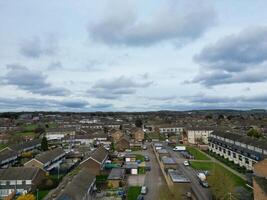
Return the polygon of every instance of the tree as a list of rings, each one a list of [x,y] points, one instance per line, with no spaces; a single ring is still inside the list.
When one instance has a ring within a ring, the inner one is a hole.
[[[32,194],[24,194],[26,195],[21,195],[16,199],[19,200],[36,200],[35,196]]]
[[[247,133],[248,136],[256,138],[262,138],[263,136],[259,131],[253,128],[251,128]]]
[[[143,124],[141,119],[139,117],[137,120],[136,118],[135,125],[135,126],[141,128]]]
[[[48,150],[48,145],[47,138],[45,137],[43,137],[41,143],[41,150],[46,151]]]

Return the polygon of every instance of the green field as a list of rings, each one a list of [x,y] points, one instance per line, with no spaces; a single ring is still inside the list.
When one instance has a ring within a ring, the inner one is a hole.
[[[209,160],[211,159],[204,154],[204,153],[197,149],[193,147],[186,147],[186,150],[192,155],[193,155],[196,160]]]
[[[141,192],[141,187],[139,186],[133,186],[129,187],[127,194],[127,199],[130,200],[136,200],[138,196]]]
[[[215,174],[214,173],[214,171],[219,171],[228,176],[229,176],[232,182],[235,186],[244,186],[246,185],[246,181],[245,181],[241,178],[225,168],[219,164],[218,163],[210,162],[206,162],[190,161],[190,164],[193,169],[207,170],[211,172],[211,175]]]
[[[14,135],[21,136],[23,136],[26,137],[24,136],[33,137],[35,136],[35,132],[31,131],[26,131],[28,132],[24,131],[26,132],[19,132]]]

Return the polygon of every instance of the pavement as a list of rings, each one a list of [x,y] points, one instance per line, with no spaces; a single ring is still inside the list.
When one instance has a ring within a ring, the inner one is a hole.
[[[198,200],[208,200],[212,199],[211,193],[209,189],[205,188],[202,187],[199,183],[196,173],[191,167],[187,167],[183,165],[183,163],[186,159],[183,158],[179,153],[172,151],[172,149],[167,147],[167,150],[168,148],[170,154],[178,164],[178,167],[180,171],[190,179],[191,183],[192,190],[193,190]]]

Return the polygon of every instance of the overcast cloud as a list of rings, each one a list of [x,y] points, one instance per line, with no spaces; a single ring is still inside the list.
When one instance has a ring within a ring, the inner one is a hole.
[[[0,51],[0,111],[54,110],[63,111],[120,111],[177,110],[228,108],[248,109],[255,108],[267,108],[266,100],[267,96],[267,2],[263,0],[248,1],[212,0],[116,0],[89,1],[83,0],[76,1],[62,0],[52,1],[30,0],[21,1],[11,0],[1,2],[0,11]]]

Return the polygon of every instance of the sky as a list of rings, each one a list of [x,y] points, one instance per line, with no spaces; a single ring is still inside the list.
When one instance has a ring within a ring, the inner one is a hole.
[[[37,0],[0,0],[0,111],[73,111],[77,112],[104,111],[143,111],[209,109],[267,109],[267,0],[223,0],[103,0],[99,1],[85,0],[49,0],[45,1]]]

